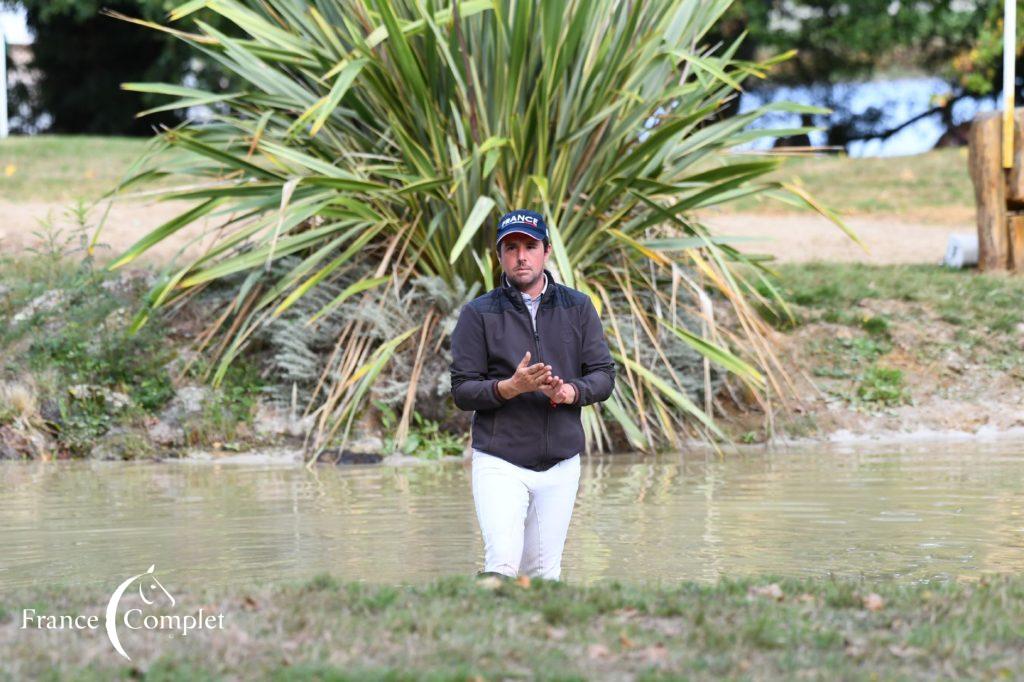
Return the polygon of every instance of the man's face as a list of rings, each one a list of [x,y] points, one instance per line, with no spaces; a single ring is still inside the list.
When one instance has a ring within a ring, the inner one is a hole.
[[[504,272],[510,283],[522,290],[528,289],[542,278],[550,250],[550,245],[546,251],[542,242],[522,233],[512,233],[502,239],[499,245],[499,250],[501,265]]]

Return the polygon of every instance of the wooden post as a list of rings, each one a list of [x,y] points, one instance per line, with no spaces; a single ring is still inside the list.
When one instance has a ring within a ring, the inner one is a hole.
[[[1016,0],[1004,0],[1003,69],[1002,111],[978,115],[972,123],[969,134],[969,171],[975,191],[978,238],[978,266],[981,271],[1010,269],[1024,273],[1024,216],[1016,212],[1024,209],[1024,141],[1021,133],[1024,123],[1020,111],[1015,109]]]
[[[1017,109],[1014,118],[1015,123],[1012,136],[1013,146],[1012,166],[1006,174],[1006,199],[1010,208],[1024,208],[1024,140],[1022,140],[1022,130],[1024,130],[1024,109]]]
[[[979,242],[978,266],[980,270],[1002,270],[1009,266],[1009,251],[1007,221],[1006,179],[1003,171],[1001,148],[1002,112],[989,112],[975,117],[969,132],[969,170],[975,191],[977,222]]]
[[[1009,265],[1012,270],[1016,272],[1024,272],[1024,215],[1012,214],[1007,221],[1008,225],[1009,247]]]

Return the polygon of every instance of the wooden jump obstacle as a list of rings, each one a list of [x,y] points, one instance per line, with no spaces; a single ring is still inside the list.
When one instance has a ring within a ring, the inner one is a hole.
[[[978,268],[983,271],[1005,270],[1024,272],[1024,140],[1021,135],[1024,128],[1024,108],[1014,109],[1012,140],[1012,165],[1007,170],[1003,163],[1003,113],[998,111],[984,113],[975,118],[969,131],[969,170],[975,193],[978,236]]]
[[[1008,270],[1024,273],[1024,166],[1022,132],[1024,125],[1024,110],[1015,108],[1016,14],[1017,0],[1004,0],[1003,65],[1002,111],[980,114],[972,123],[969,134],[969,171],[975,191],[978,239],[978,270]]]

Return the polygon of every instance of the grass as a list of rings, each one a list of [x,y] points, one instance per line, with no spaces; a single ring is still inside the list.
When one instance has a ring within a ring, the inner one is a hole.
[[[630,677],[636,679],[886,679],[1010,677],[1024,665],[1024,578],[999,577],[972,583],[947,582],[909,585],[852,579],[740,578],[709,584],[689,582],[638,585],[612,582],[586,587],[557,582],[478,581],[466,576],[441,577],[426,585],[396,586],[342,582],[326,574],[304,582],[174,593],[182,613],[199,608],[223,612],[225,628],[172,638],[153,631],[121,635],[134,658],[130,665],[115,655],[101,633],[19,631],[21,609],[31,606],[41,613],[99,613],[110,596],[105,588],[42,587],[5,594],[0,600],[0,639],[8,644],[0,675],[40,679],[215,679],[227,675],[236,678],[350,680],[375,679],[590,679],[596,677]]]
[[[826,155],[811,157],[787,157],[781,168],[768,179],[791,182],[797,179],[818,200],[844,216],[853,214],[898,216],[903,221],[947,224],[972,222],[974,214],[974,195],[967,169],[967,148],[937,150],[912,156],[861,159],[838,155]],[[742,198],[721,208],[729,212],[791,212],[797,209],[778,202],[761,198]]]
[[[857,387],[857,397],[864,402],[878,403],[888,406],[901,404],[907,402],[909,398],[904,382],[904,376],[902,370],[872,365],[859,378],[859,383]]]
[[[770,179],[791,181],[796,177],[815,197],[842,214],[874,214],[897,215],[906,220],[944,223],[970,221],[973,215],[974,197],[966,166],[966,149],[944,149],[911,156],[854,160],[841,154],[812,157],[789,157]],[[143,149],[146,140],[140,138],[42,135],[33,137],[14,137],[0,141],[0,200],[15,202],[42,201],[66,204],[79,199],[92,200],[112,188]],[[790,212],[798,209],[772,201],[744,198],[715,210],[735,212]]]
[[[425,418],[419,412],[414,412],[409,435],[403,447],[399,448],[395,436],[400,417],[394,409],[382,402],[374,400],[373,403],[380,417],[384,452],[402,452],[408,455],[415,455],[425,459],[437,460],[445,456],[462,454],[466,446],[468,434],[453,434],[443,430],[436,421]]]
[[[868,299],[901,301],[932,309],[943,321],[985,334],[992,332],[1013,332],[1024,319],[1024,309],[1017,305],[1024,293],[1024,279],[998,274],[980,274],[972,270],[952,270],[930,265],[875,266],[860,264],[813,263],[804,265],[789,264],[779,265],[776,269],[790,302],[815,310],[832,319],[881,328],[888,322],[860,319],[854,311],[859,303]]]
[[[143,151],[147,139],[118,137],[41,135],[30,137],[11,137],[0,141],[0,200],[19,203],[33,201],[66,204],[79,200],[92,201],[113,188],[121,180],[124,173]]]

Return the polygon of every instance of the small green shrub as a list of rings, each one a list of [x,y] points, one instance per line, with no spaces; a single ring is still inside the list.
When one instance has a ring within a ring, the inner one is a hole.
[[[465,446],[465,436],[452,434],[442,429],[436,421],[428,419],[414,411],[408,435],[405,442],[400,448],[394,437],[399,419],[395,410],[385,403],[374,400],[373,404],[379,412],[381,421],[381,431],[386,435],[383,441],[383,448],[386,453],[400,452],[427,459],[439,459],[444,456],[461,454]]]
[[[874,336],[888,336],[890,329],[890,323],[885,317],[879,316],[870,316],[861,319],[860,325],[865,331]]]
[[[892,348],[891,343],[883,338],[859,337],[850,338],[829,338],[820,347],[825,354],[836,359],[841,366],[862,366],[873,362],[878,358],[890,352]]]
[[[907,402],[909,397],[905,386],[902,371],[897,369],[871,366],[862,376],[857,388],[857,398],[862,401],[872,403],[880,403],[886,405],[895,405]]]

